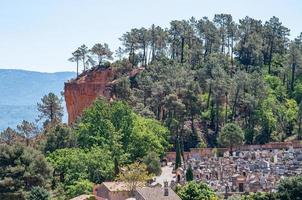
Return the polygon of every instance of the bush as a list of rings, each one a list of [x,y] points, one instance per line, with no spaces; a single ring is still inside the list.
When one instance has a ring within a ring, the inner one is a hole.
[[[177,193],[180,197],[183,200],[216,200],[218,199],[214,192],[213,191],[207,184],[203,183],[197,183],[196,181],[192,181],[187,184],[179,189],[178,189]]]
[[[280,199],[285,200],[300,200],[302,196],[302,176],[299,176],[295,177],[287,178],[281,181],[278,187],[278,193],[280,197]]]
[[[37,186],[38,187],[33,187],[31,191],[30,192],[28,200],[50,200],[50,195],[49,193],[45,188]]]
[[[148,173],[158,175],[162,174],[161,173],[161,168],[160,159],[158,155],[156,153],[152,152],[150,153],[146,156],[143,159],[144,164],[148,167],[147,168]]]
[[[74,183],[76,184],[69,186],[68,185],[67,194],[70,198],[75,197],[79,195],[86,194],[91,194],[93,189],[93,183],[92,183],[88,180],[80,180],[76,182]]]

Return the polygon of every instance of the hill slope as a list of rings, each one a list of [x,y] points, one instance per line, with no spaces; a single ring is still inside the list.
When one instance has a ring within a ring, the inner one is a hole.
[[[60,93],[64,88],[64,82],[71,78],[75,77],[75,72],[69,72],[45,73],[38,72],[19,70],[4,69],[0,69],[0,92],[1,96],[0,101],[0,130],[2,130],[8,126],[15,127],[18,123],[24,119],[27,120],[32,121],[37,118],[38,112],[37,114],[36,105],[44,95],[50,92],[60,95]],[[64,121],[67,117],[65,113]]]

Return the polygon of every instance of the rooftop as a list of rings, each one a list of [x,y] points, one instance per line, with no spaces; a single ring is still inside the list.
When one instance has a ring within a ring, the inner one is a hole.
[[[136,193],[138,194],[146,200],[181,200],[179,196],[170,188],[168,188],[169,192],[168,196],[164,196],[164,188],[157,187],[153,188],[149,187],[145,187],[143,188],[138,188],[136,189]]]
[[[109,189],[108,190],[113,192],[114,191],[129,191],[129,189],[126,183],[122,182],[105,182],[101,183],[106,187]]]

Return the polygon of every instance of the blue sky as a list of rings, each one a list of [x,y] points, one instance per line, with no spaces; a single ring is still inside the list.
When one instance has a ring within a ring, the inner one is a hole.
[[[152,23],[162,26],[167,27],[172,19],[187,19],[193,16],[198,19],[204,16],[213,17],[215,13],[228,13],[232,14],[235,20],[245,17],[247,15],[264,21],[273,16],[278,16],[285,26],[291,29],[292,38],[296,37],[302,30],[302,0],[147,0],[149,1],[141,0],[0,0],[0,68],[14,68],[47,72],[64,71],[74,71],[74,65],[66,60],[70,57],[70,53],[83,43],[90,47],[95,43],[102,43],[107,42],[113,51],[120,45],[119,37],[125,32],[134,27],[149,27]]]

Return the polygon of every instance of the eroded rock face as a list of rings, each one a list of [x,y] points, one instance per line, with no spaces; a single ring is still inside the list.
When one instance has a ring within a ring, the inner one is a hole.
[[[90,70],[83,73],[76,79],[71,80],[65,83],[64,92],[65,99],[68,115],[68,124],[70,125],[82,114],[83,110],[92,105],[96,98],[101,96],[106,98],[109,100],[114,100],[113,88],[117,81],[117,76],[118,72],[109,67],[110,68],[95,68]],[[145,69],[140,67],[132,70],[127,73],[124,73],[123,76],[132,77],[136,76],[139,73]]]
[[[68,124],[70,125],[75,122],[76,118],[82,114],[83,110],[91,105],[97,97],[102,96],[108,99],[112,98],[112,82],[114,79],[115,72],[110,67],[106,69],[96,69],[85,72],[81,74],[78,78],[65,83],[64,93],[66,104],[68,115]]]

